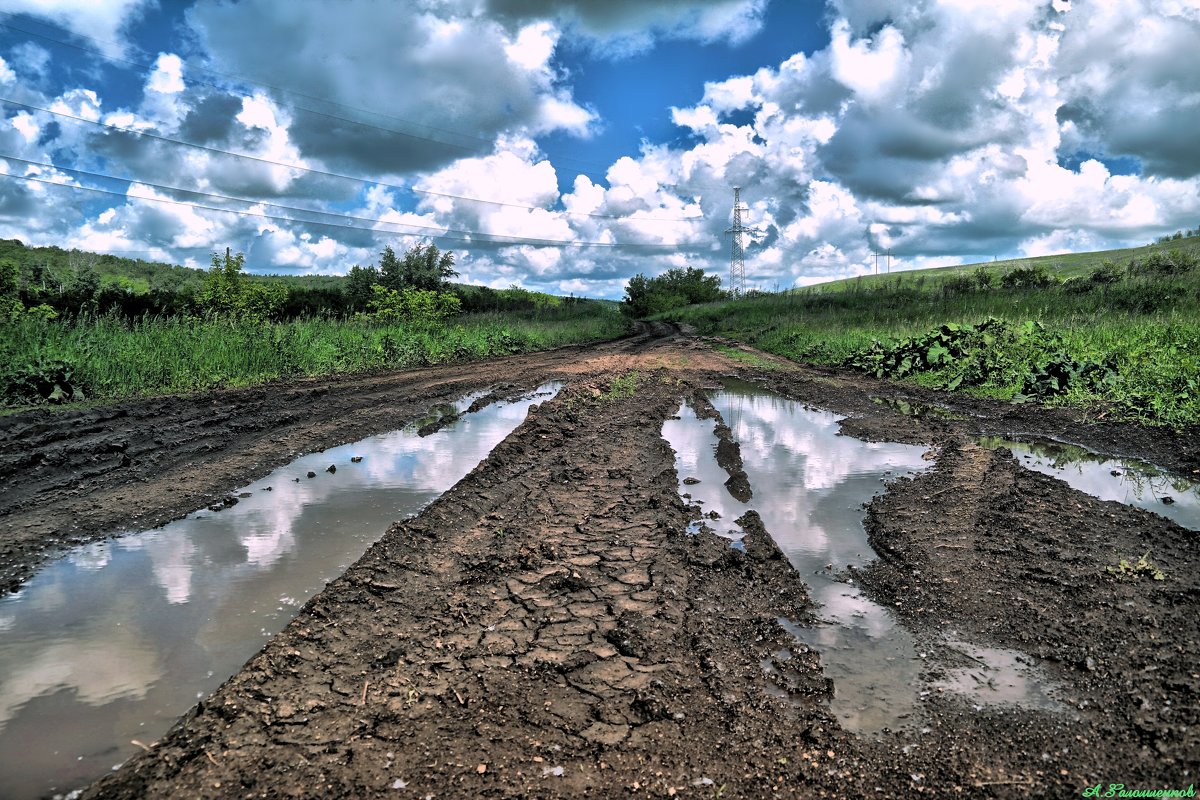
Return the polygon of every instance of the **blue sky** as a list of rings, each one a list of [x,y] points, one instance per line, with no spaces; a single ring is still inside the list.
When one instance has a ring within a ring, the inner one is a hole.
[[[0,0],[0,237],[200,265],[225,245],[244,251],[254,272],[339,274],[376,260],[384,244],[400,249],[430,239],[455,252],[465,281],[618,298],[629,275],[687,265],[727,274],[732,186],[743,185],[749,221],[764,233],[746,251],[749,285],[773,289],[869,272],[877,249],[892,249],[894,269],[1146,243],[1162,233],[1200,225],[1200,88],[1200,9],[1186,0],[1113,0],[1097,4],[1003,0],[981,7],[965,0],[608,0],[340,0],[107,0]]]

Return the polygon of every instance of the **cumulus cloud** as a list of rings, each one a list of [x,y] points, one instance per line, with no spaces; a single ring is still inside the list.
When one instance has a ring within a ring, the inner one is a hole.
[[[15,157],[118,172],[131,181],[124,201],[107,210],[72,202],[68,191],[0,177],[0,234],[115,250],[141,249],[184,261],[201,248],[228,245],[249,252],[253,268],[334,273],[376,260],[384,242],[400,249],[441,233],[468,282],[615,296],[631,274],[689,265],[726,273],[732,185],[741,185],[755,235],[747,253],[750,281],[761,289],[807,283],[872,270],[875,252],[891,249],[900,267],[1146,242],[1165,230],[1193,226],[1200,201],[1200,152],[1192,142],[1200,120],[1200,9],[1185,0],[1118,0],[1094,6],[1002,0],[983,14],[968,0],[829,0],[827,46],[695,88],[700,102],[669,109],[681,139],[643,142],[639,151],[611,161],[602,179],[574,174],[537,146],[546,133],[574,134],[582,145],[602,119],[576,99],[558,56],[565,40],[611,57],[673,39],[740,42],[762,27],[763,0],[565,0],[451,0],[414,4],[403,12],[378,1],[199,0],[185,15],[201,51],[162,52],[142,81],[141,96],[120,105],[86,82],[49,88],[45,52],[31,45],[8,49],[0,63],[0,82],[26,101],[79,117],[257,156],[253,162],[9,108],[0,122],[0,147]],[[354,228],[266,219],[172,206],[156,183],[248,198],[262,205],[228,204],[278,217],[268,201],[363,218]],[[188,81],[205,63],[291,92],[230,78],[218,87]],[[107,8],[114,35],[142,6],[131,0]],[[0,161],[6,174],[30,174],[28,166]],[[58,182],[74,182],[69,173],[42,172]],[[363,175],[365,183],[321,173]]]
[[[150,4],[152,0],[106,0],[100,3],[93,0],[9,0],[5,5],[5,11],[16,14],[22,13],[49,20],[79,36],[94,41],[107,55],[120,56],[124,54],[123,31],[126,25],[138,17]]]
[[[1161,230],[1188,223],[1200,197],[1200,154],[1186,143],[1189,115],[1200,107],[1198,50],[1183,43],[1197,39],[1200,11],[1184,3],[1169,3],[1152,14],[1145,1],[1127,0],[1084,11],[1018,2],[995,3],[986,15],[967,2],[917,2],[902,6],[870,0],[837,0],[828,47],[753,74],[708,84],[700,104],[674,110],[674,121],[702,141],[667,156],[682,165],[683,181],[747,185],[752,219],[768,229],[750,267],[766,285],[779,278],[800,284],[873,267],[873,253],[891,248],[914,266],[941,259],[1055,251],[1074,245],[1100,246],[1144,242]],[[1130,155],[1142,164],[1141,175],[1117,175],[1097,158]],[[1062,166],[1065,158],[1083,151],[1075,170]],[[1169,108],[1175,128],[1166,131]]]
[[[489,0],[487,5],[490,12],[505,20],[558,19],[598,51],[615,56],[622,56],[650,49],[658,38],[689,39],[705,42],[722,40],[734,43],[744,41],[760,30],[767,0],[610,0],[600,3],[589,0]]]
[[[294,107],[290,134],[303,154],[340,169],[395,175],[442,166],[462,157],[489,152],[497,135],[512,133],[540,134],[560,130],[586,136],[595,115],[575,102],[551,61],[560,33],[548,21],[535,20],[513,29],[490,17],[474,13],[474,4],[461,0],[412,6],[385,4],[372,0],[349,0],[335,4],[312,0],[278,3],[271,0],[201,0],[188,11],[188,19],[219,69],[307,95],[279,93],[274,100]],[[365,113],[357,109],[388,109],[384,114]]]

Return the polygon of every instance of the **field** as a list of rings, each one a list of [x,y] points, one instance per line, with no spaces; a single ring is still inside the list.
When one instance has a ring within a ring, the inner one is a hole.
[[[848,366],[930,387],[953,388],[1000,399],[1031,399],[1124,415],[1154,425],[1185,426],[1200,423],[1200,242],[1189,238],[1166,246],[864,277],[799,290],[677,309],[660,317],[693,325],[702,333],[735,339],[790,359],[816,364]],[[993,318],[1002,322],[979,334],[974,328]],[[947,324],[963,330],[942,331]]]

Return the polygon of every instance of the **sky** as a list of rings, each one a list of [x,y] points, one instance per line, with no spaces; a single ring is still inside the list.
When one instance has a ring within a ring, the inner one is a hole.
[[[1200,226],[1200,0],[910,0],[251,0],[0,0],[0,238],[200,266],[225,247],[244,252],[251,272],[335,275],[427,241],[454,252],[462,282],[618,299],[629,276],[691,265],[728,278],[733,186],[743,187],[747,287],[771,291],[875,271],[875,252],[890,251],[894,270],[1145,244],[1166,233]]]

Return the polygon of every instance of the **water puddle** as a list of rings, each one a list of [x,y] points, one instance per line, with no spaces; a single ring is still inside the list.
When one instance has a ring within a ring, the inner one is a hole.
[[[753,385],[730,381],[709,399],[737,441],[753,495],[749,502],[736,501],[723,484],[729,476],[716,462],[716,422],[699,418],[689,406],[682,406],[677,419],[667,421],[662,432],[675,451],[681,495],[705,514],[691,531],[705,527],[735,543],[745,534],[735,520],[750,509],[757,511],[770,535],[809,586],[814,600],[819,603],[822,624],[811,628],[779,620],[801,645],[820,652],[823,668],[835,687],[831,709],[845,728],[863,734],[895,729],[913,721],[920,700],[940,688],[978,704],[1012,704],[1018,696],[1026,705],[1039,706],[1037,671],[1016,653],[1010,666],[1000,654],[957,642],[944,645],[958,653],[956,658],[990,670],[980,682],[952,670],[944,672],[945,684],[922,691],[929,653],[921,651],[890,609],[867,598],[854,583],[852,568],[862,568],[876,557],[863,528],[863,506],[891,479],[927,468],[921,447],[891,443],[869,443],[839,434],[838,416],[768,393]],[[773,668],[763,667],[769,679]]]
[[[989,448],[1008,447],[1024,466],[1062,480],[1074,488],[1099,499],[1115,501],[1154,512],[1170,519],[1186,529],[1200,530],[1200,483],[1173,476],[1154,466],[1138,460],[1111,458],[1074,445],[1054,442],[1028,442],[1008,440],[997,437],[985,437],[978,440],[980,445]]]
[[[918,419],[926,417],[932,417],[949,420],[960,420],[964,418],[942,406],[914,401],[903,398],[890,398],[879,396],[873,396],[869,399],[877,405],[885,406],[902,415]]]
[[[966,666],[948,669],[941,678],[933,682],[932,687],[938,691],[950,692],[967,698],[969,702],[997,705],[1012,705],[1034,710],[1065,712],[1065,707],[1053,698],[1052,693],[1056,687],[1041,675],[1033,659],[1017,651],[1000,648],[987,648],[948,638],[943,643],[957,659],[968,662]]]
[[[557,394],[560,384],[548,384],[520,401],[495,403],[424,436],[418,434],[426,419],[401,431],[307,455],[234,493],[237,504],[219,503],[161,528],[79,548],[43,569],[18,592],[0,600],[0,797],[17,800],[64,792],[88,782],[129,758],[141,744],[151,744],[201,697],[214,690],[290,620],[306,600],[355,561],[396,520],[418,512],[461,479],[525,418],[530,405]],[[437,415],[462,414],[479,395],[468,395]]]

